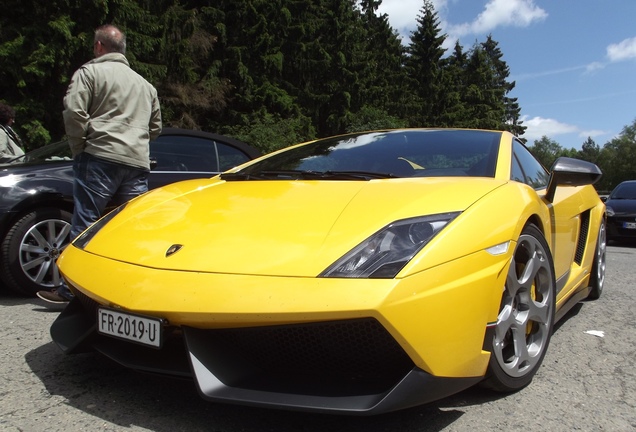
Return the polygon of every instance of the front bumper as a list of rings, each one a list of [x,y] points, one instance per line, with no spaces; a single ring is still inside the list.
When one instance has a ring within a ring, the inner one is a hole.
[[[632,239],[636,238],[636,229],[631,229],[625,228],[626,224],[632,224],[636,223],[636,215],[616,215],[618,216],[607,217],[607,235],[609,239]]]
[[[435,377],[417,368],[390,335],[372,318],[318,323],[249,328],[205,330],[189,327],[164,329],[168,334],[162,348],[158,350],[97,334],[93,310],[95,306],[91,300],[80,294],[65,309],[51,326],[51,336],[65,353],[74,353],[93,349],[128,368],[151,373],[194,379],[201,396],[209,401],[317,412],[365,415],[377,414],[427,403],[458,392],[479,382],[482,377],[454,378]]]
[[[136,266],[85,253],[71,246],[65,251],[60,267],[76,297],[50,328],[53,339],[67,354],[94,349],[132,369],[194,379],[203,397],[209,400],[314,411],[374,414],[421,404],[439,399],[473,385],[483,378],[490,358],[486,333],[489,323],[496,321],[509,257],[478,252],[402,279],[337,279],[218,274],[170,271]],[[166,320],[164,347],[160,350],[139,346],[98,334],[95,329],[97,304]]]

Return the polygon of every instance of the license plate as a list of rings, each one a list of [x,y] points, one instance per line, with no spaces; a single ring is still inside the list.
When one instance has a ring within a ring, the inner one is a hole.
[[[102,308],[98,308],[97,328],[99,333],[148,346],[156,348],[160,348],[162,344],[162,326],[164,320],[156,318],[144,316]]]
[[[624,222],[623,224],[623,228],[628,229],[636,229],[636,222]]]

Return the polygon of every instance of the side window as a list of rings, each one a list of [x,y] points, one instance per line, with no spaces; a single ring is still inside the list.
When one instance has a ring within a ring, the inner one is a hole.
[[[173,135],[166,135],[158,138],[150,144],[150,157],[157,161],[157,165],[154,171],[183,171],[206,172],[214,172],[218,171],[218,166],[215,142],[211,140],[196,137]]]
[[[518,182],[525,183],[525,180],[524,175],[519,162],[516,156],[515,157],[513,154],[511,179]]]
[[[549,179],[549,174],[545,169],[527,149],[523,144],[515,140],[513,144],[513,166],[511,178],[512,180],[524,182],[535,189],[541,189],[547,187]]]
[[[217,146],[219,165],[219,171],[225,171],[250,160],[250,158],[244,153],[236,148],[220,142],[216,142]]]

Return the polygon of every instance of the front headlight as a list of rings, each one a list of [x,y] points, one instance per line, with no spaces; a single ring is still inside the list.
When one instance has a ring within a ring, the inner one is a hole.
[[[612,207],[606,206],[606,212],[607,216],[611,217],[615,216],[615,212]]]
[[[392,278],[439,232],[451,221],[461,213],[454,212],[435,215],[412,218],[396,221],[385,227],[371,236],[342,257],[319,275],[319,277],[358,278]]]
[[[83,250],[88,244],[92,239],[101,229],[104,226],[126,207],[127,203],[124,203],[104,216],[96,222],[91,225],[74,240],[72,244],[76,247]]]

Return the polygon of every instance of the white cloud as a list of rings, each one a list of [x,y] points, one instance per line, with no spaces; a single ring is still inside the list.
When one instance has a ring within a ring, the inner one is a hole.
[[[489,0],[485,6],[484,11],[479,14],[473,22],[449,26],[448,31],[452,38],[458,38],[465,35],[472,34],[486,34],[491,32],[498,27],[512,26],[519,27],[526,27],[535,22],[543,20],[548,16],[547,12],[535,5],[533,0]]]
[[[593,71],[596,66],[592,64],[585,66],[577,66],[558,69],[542,71],[540,72],[527,73],[519,75],[515,75],[511,76],[511,80],[516,81],[522,81],[524,80],[540,78],[548,76],[561,74],[575,71],[580,70],[584,70]]]
[[[526,131],[523,136],[525,138],[531,143],[535,140],[541,139],[544,135],[553,140],[554,136],[580,132],[576,126],[563,123],[553,119],[538,117],[529,118],[526,116],[522,116],[523,125],[527,127]]]
[[[463,36],[470,35],[483,35],[491,32],[497,28],[507,26],[526,27],[535,22],[543,20],[548,16],[547,12],[534,4],[534,0],[491,0],[485,1],[484,10],[471,22],[459,24],[451,24],[445,19],[449,3],[459,3],[459,0],[432,0],[433,6],[438,15],[442,32],[448,35],[443,47],[447,49],[452,48],[457,40]],[[401,36],[407,40],[411,32],[415,30],[417,26],[416,17],[420,15],[424,0],[383,0],[378,10],[378,14],[387,14],[391,25]]]
[[[415,30],[417,25],[416,18],[420,14],[423,4],[423,0],[383,0],[377,12],[379,14],[388,14],[390,25],[395,29],[403,36],[409,37],[411,31]],[[446,6],[447,0],[435,0],[432,2],[436,12],[440,15],[440,11],[444,10]]]
[[[626,39],[617,44],[612,44],[607,47],[607,56],[611,62],[616,62],[631,59],[636,59],[636,37],[632,37],[634,38]]]
[[[592,62],[585,67],[586,71],[586,73],[591,74],[603,69],[606,67],[606,64],[599,62]]]
[[[591,138],[595,138],[601,136],[608,135],[610,132],[605,131],[601,130],[587,130],[585,131],[580,131],[578,135],[580,137],[586,139],[589,137]]]

